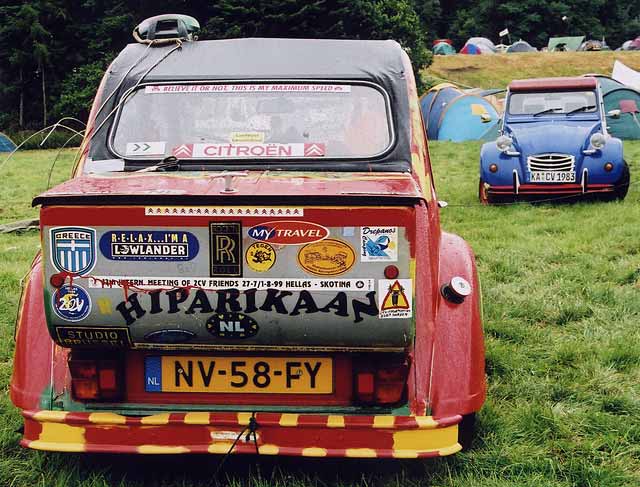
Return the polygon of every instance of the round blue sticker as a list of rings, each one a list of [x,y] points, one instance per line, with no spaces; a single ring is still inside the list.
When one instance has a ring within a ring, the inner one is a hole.
[[[88,292],[78,285],[65,285],[53,293],[52,298],[52,306],[55,314],[64,320],[73,322],[80,321],[87,317],[91,310],[91,302]]]

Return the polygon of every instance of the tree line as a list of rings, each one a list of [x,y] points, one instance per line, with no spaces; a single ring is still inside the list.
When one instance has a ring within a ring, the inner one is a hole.
[[[627,39],[640,35],[640,2],[616,0],[566,0],[562,2],[541,2],[537,0],[274,0],[35,0],[27,2],[4,0],[0,8],[0,131],[39,128],[65,115],[86,119],[95,90],[108,64],[127,43],[132,42],[131,32],[137,23],[150,16],[172,12],[192,15],[202,23],[201,39],[214,39],[256,36],[266,37],[396,39],[407,49],[415,69],[426,67],[431,61],[430,45],[434,38],[448,37],[461,46],[466,38],[481,35],[497,40],[497,33],[507,27],[514,37],[521,37],[535,45],[545,45],[550,35],[587,35],[594,38],[606,37],[610,45],[617,46]]]

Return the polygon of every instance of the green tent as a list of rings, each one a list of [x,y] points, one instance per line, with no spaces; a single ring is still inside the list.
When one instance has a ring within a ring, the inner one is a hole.
[[[605,75],[592,75],[598,80],[603,97],[605,112],[613,110],[620,110],[620,118],[607,117],[607,125],[609,133],[615,137],[622,139],[640,139],[640,92],[637,91]]]
[[[606,111],[615,110],[620,110],[621,114],[619,118],[607,117],[607,125],[610,133],[614,136],[623,139],[640,139],[640,92],[627,87],[622,87],[611,91],[603,97]]]
[[[579,36],[577,37],[554,37],[549,39],[548,48],[549,51],[577,51],[580,47],[584,40],[584,36]]]
[[[455,54],[456,52],[454,47],[448,43],[446,42],[439,42],[434,45],[433,49],[433,53],[436,55],[448,55]]]

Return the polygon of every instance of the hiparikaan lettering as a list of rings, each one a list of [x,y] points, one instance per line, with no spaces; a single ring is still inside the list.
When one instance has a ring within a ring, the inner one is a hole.
[[[115,307],[129,327],[148,313],[152,315],[165,312],[169,314],[182,313],[188,315],[233,312],[254,313],[259,311],[292,316],[303,314],[326,313],[345,318],[352,318],[355,324],[364,320],[363,315],[378,316],[378,309],[375,290],[365,294],[366,301],[354,299],[349,300],[345,292],[339,292],[329,300],[324,295],[321,302],[308,291],[304,290],[297,292],[283,291],[276,289],[268,289],[260,292],[266,294],[259,300],[257,296],[258,289],[251,289],[241,292],[236,289],[220,290],[208,293],[203,290],[174,289],[169,291],[156,291],[145,294],[133,293]]]

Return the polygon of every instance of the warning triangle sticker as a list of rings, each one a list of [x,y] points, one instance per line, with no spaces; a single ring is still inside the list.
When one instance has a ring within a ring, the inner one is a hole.
[[[405,290],[401,285],[397,279],[392,285],[388,287],[388,291],[382,302],[381,311],[393,310],[400,309],[405,310],[410,308],[409,302],[405,294]]]

